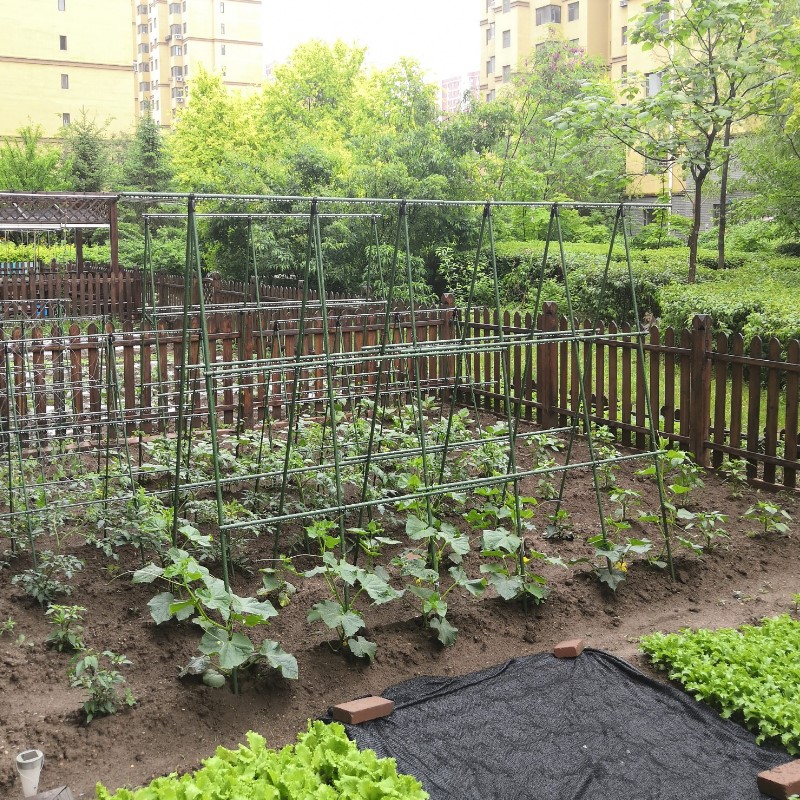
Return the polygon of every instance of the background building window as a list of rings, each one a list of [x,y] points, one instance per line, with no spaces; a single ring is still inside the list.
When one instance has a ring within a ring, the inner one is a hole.
[[[68,89],[69,87],[69,78],[68,74],[61,74],[61,88],[64,89]]]
[[[58,0],[58,10],[61,11],[65,11],[65,1],[67,0]]]
[[[623,26],[621,30],[621,46],[627,46],[628,42],[628,26]]]
[[[571,2],[568,6],[568,21],[575,21],[579,19],[579,2]]]
[[[66,113],[62,113],[62,126],[66,126],[70,125],[70,114],[65,112]]]
[[[65,51],[67,50],[67,38],[65,35],[61,35],[60,37],[59,35],[59,46],[60,50]]]
[[[662,84],[662,72],[653,72],[651,73],[646,73],[645,77],[646,81],[646,96],[650,97],[655,95],[660,91]]]
[[[620,71],[620,80],[622,84],[627,84],[628,68],[626,64],[622,64]]]
[[[507,48],[511,46],[511,30],[507,30],[502,32],[502,47]]]
[[[509,82],[511,78],[511,65],[504,65],[502,69],[503,82]]]
[[[487,28],[486,33],[486,42],[487,44],[494,39],[495,31],[495,23],[491,23]]]
[[[226,45],[224,44],[222,44],[220,50],[222,56],[226,55]]]
[[[496,95],[495,94],[495,90],[490,90],[486,95],[486,101],[489,102],[494,101]]]
[[[486,71],[487,77],[493,75],[495,70],[495,57],[493,56],[487,60],[486,65]]]
[[[547,5],[536,9],[535,23],[537,26],[545,24],[555,23],[557,24],[561,22],[561,7],[554,5]]]
[[[220,33],[221,35],[225,35],[225,25],[226,24],[222,23],[220,25]]]
[[[224,2],[220,2],[220,6],[219,9],[220,13],[224,13],[225,9],[225,5]]]
[[[503,0],[503,5],[502,7],[503,13],[509,13],[510,11],[510,0]]]

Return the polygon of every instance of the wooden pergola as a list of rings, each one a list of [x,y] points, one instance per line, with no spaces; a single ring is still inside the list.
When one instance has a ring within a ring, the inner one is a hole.
[[[75,231],[76,263],[78,271],[83,270],[83,230],[89,228],[109,228],[111,268],[115,271],[118,267],[118,226],[117,209],[118,195],[105,193],[0,192],[0,231],[25,231],[70,229]]]

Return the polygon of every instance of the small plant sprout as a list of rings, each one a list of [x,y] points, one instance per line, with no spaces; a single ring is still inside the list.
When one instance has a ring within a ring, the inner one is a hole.
[[[16,625],[16,621],[9,617],[4,623],[0,624],[0,637],[5,633],[12,633]]]
[[[716,540],[723,538],[729,538],[726,530],[720,526],[728,520],[727,516],[718,511],[692,512],[685,509],[677,509],[676,521],[683,524],[684,531],[700,533],[702,540],[699,546],[700,550],[711,551],[720,543]],[[695,549],[697,545],[692,545],[689,549]],[[686,544],[685,540],[681,539],[682,543]]]
[[[616,505],[612,514],[613,518],[617,520],[629,520],[630,509],[638,504],[638,502],[641,497],[641,493],[632,489],[624,489],[620,487],[614,487],[611,491],[609,497],[612,503]]]
[[[593,566],[593,570],[598,579],[615,593],[620,584],[626,579],[631,555],[646,555],[652,548],[652,543],[646,539],[629,538],[616,543],[601,534],[597,534],[588,538],[587,542],[594,547],[594,557],[596,561]],[[605,525],[619,533],[631,528],[626,521],[618,521],[608,518]],[[574,559],[571,563],[590,562],[589,558]]]
[[[569,512],[562,508],[560,508],[553,513],[547,516],[548,522],[542,535],[543,538],[547,539],[570,540],[575,537],[571,529],[570,516]]]
[[[69,672],[70,684],[72,688],[83,688],[89,695],[83,706],[87,725],[97,716],[115,714],[123,706],[132,706],[136,704],[136,700],[118,668],[132,663],[125,656],[106,649],[101,654],[89,651],[79,654],[74,658]]]
[[[21,586],[25,593],[32,597],[43,606],[48,605],[59,595],[71,595],[72,587],[66,581],[70,579],[83,568],[83,562],[74,556],[70,555],[57,554],[50,551],[42,551],[39,555],[37,567],[29,569],[12,577],[12,583]]]
[[[731,498],[741,498],[748,484],[747,479],[747,461],[744,459],[731,459],[727,455],[719,469],[725,476],[727,481],[731,488]]]
[[[54,628],[46,640],[47,644],[52,646],[60,652],[68,651],[76,652],[86,649],[82,638],[83,628],[80,623],[83,619],[82,614],[87,610],[81,606],[69,606],[53,604],[45,612]]]
[[[762,534],[766,535],[772,532],[786,534],[790,531],[787,523],[792,521],[791,516],[778,504],[768,501],[757,501],[746,510],[743,516],[744,519],[756,521],[760,524],[760,530],[753,532],[753,536]]]

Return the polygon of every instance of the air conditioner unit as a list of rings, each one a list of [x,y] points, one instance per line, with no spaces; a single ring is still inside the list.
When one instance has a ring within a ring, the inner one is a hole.
[[[177,96],[176,101],[179,104],[183,104],[184,102],[184,98],[182,97],[178,97]]]
[[[165,38],[165,42],[170,42],[172,39],[172,35],[166,35]],[[622,0],[621,1],[622,3]]]
[[[180,40],[182,39],[182,35],[181,33],[178,33],[174,34],[174,39],[176,40]]]
[[[183,76],[181,75],[176,75],[175,78],[176,82],[183,82]]]
[[[619,6],[623,8],[628,6],[628,0],[619,0]]]

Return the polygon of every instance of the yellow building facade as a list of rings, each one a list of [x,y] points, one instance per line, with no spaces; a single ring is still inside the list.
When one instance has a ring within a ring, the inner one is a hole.
[[[70,123],[84,109],[101,124],[107,123],[110,133],[129,131],[135,120],[134,78],[131,55],[133,45],[130,0],[3,0],[0,4],[0,136],[13,136],[20,128],[30,124],[40,125],[47,137],[54,137],[61,126]]]
[[[0,136],[14,136],[20,128],[30,124],[41,125],[46,137],[55,137],[60,127],[76,119],[83,109],[111,134],[130,133],[140,115],[149,110],[161,125],[170,127],[176,112],[188,102],[188,84],[201,68],[222,76],[224,84],[232,90],[255,91],[261,87],[263,76],[262,0],[148,0],[1,0],[0,5]]]
[[[155,0],[145,3],[134,1],[136,64],[136,103],[139,114],[149,111],[160,125],[168,127],[188,100],[191,77],[202,69],[220,75],[225,86],[232,90],[253,91],[259,90],[264,79],[262,20],[262,0]]]
[[[610,78],[615,81],[625,81],[628,75],[646,76],[651,90],[657,91],[659,65],[652,51],[643,52],[641,47],[629,42],[628,32],[635,18],[651,0],[482,0],[481,28],[482,68],[480,84],[481,96],[486,100],[492,100],[537,47],[552,39],[567,41],[600,58],[608,65]],[[654,197],[665,192],[676,194],[685,190],[677,174],[649,167],[640,156],[630,153],[628,159],[628,169],[633,178],[628,191],[638,197]]]

